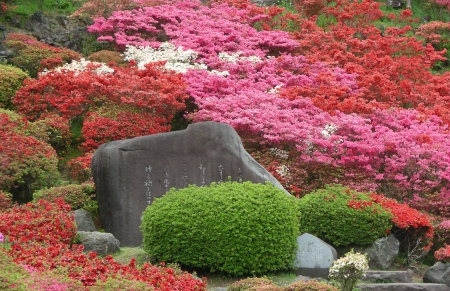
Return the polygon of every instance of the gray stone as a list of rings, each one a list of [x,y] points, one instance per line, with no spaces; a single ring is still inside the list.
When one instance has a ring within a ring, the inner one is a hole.
[[[329,269],[333,261],[337,259],[337,251],[331,246],[320,239],[308,233],[304,233],[297,238],[298,249],[294,263],[294,268],[298,274],[314,277],[321,277],[328,278]]]
[[[357,286],[361,291],[367,291],[371,290],[380,291],[437,291],[447,291],[450,289],[444,284],[437,284],[415,283],[383,283],[381,284],[361,284]]]
[[[376,283],[411,283],[413,282],[412,275],[412,271],[376,271],[370,270],[365,272],[365,276],[361,278],[361,281],[368,281]]]
[[[403,3],[402,2],[404,1],[400,0],[387,0],[386,2],[386,6],[389,7],[396,9],[400,9],[401,8]]]
[[[251,0],[251,2],[259,6],[271,6],[275,5],[276,0]]]
[[[91,214],[87,211],[83,209],[79,209],[75,211],[75,221],[77,225],[77,230],[80,231],[92,232],[96,231],[96,230]]]
[[[373,244],[366,252],[368,255],[369,263],[369,267],[373,269],[386,269],[392,266],[393,263],[399,252],[400,243],[392,233],[387,236],[376,240]]]
[[[423,280],[423,282],[428,283],[436,283],[445,284],[450,287],[450,263],[445,264],[441,262],[438,262],[432,266],[428,269],[424,275]]]
[[[15,54],[10,50],[3,50],[5,51],[0,51],[0,57],[4,58],[11,57]]]
[[[92,171],[96,186],[100,217],[105,231],[113,233],[120,241],[122,246],[140,246],[142,242],[142,235],[139,228],[143,211],[154,199],[162,196],[172,187],[177,189],[184,188],[190,185],[209,185],[213,182],[231,181],[249,181],[257,183],[271,182],[277,187],[284,190],[280,183],[248,154],[243,147],[240,139],[235,130],[229,125],[213,122],[203,122],[190,125],[184,130],[139,137],[127,140],[114,141],[102,145],[93,156],[92,165]]]
[[[84,247],[84,252],[88,252],[92,251],[97,253],[100,256],[102,256],[120,251],[120,242],[110,233],[95,232],[91,232],[77,231],[77,235],[80,239],[81,243]]]

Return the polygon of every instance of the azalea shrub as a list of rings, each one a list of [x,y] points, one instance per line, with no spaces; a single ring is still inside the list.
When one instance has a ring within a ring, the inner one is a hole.
[[[88,181],[92,178],[91,162],[93,154],[91,153],[86,153],[85,155],[69,160],[66,165],[67,175],[70,180],[74,182],[82,183]]]
[[[22,85],[24,79],[28,78],[28,74],[18,68],[12,66],[4,65],[0,65],[0,108],[12,109],[12,104],[11,99],[15,94],[15,93]]]
[[[44,69],[51,69],[71,61],[80,59],[82,56],[78,53],[65,48],[57,48],[40,42],[34,37],[22,34],[10,33],[7,36],[4,42],[6,47],[15,52],[16,55],[12,58],[11,63],[25,71],[32,77],[37,77],[37,74]]]
[[[27,122],[23,118],[16,114],[9,111],[0,111],[0,139],[3,141],[0,145],[0,163],[2,166],[0,169],[0,190],[12,193],[14,201],[26,202],[31,200],[33,192],[44,187],[49,187],[53,185],[57,182],[59,175],[57,167],[58,161],[55,150],[48,144],[29,135],[25,131]]]
[[[225,182],[223,183],[213,183],[208,187],[200,187],[192,185],[186,188],[177,190],[173,189],[147,207],[143,214],[141,229],[143,236],[143,248],[149,255],[154,256],[161,261],[178,263],[187,266],[204,269],[213,272],[222,272],[233,275],[253,274],[286,269],[290,267],[295,255],[296,245],[296,239],[299,233],[299,222],[294,198],[283,191],[270,184],[254,184],[250,182]]]
[[[81,118],[83,120],[82,135],[83,141],[81,147],[84,152],[89,152],[97,148],[101,144],[113,140],[169,131],[172,118],[180,111],[184,109],[187,96],[184,91],[185,86],[179,75],[161,68],[160,64],[148,64],[143,71],[134,67],[124,68],[115,67],[111,68],[101,64],[87,62],[83,60],[41,75],[38,79],[25,82],[24,87],[18,91],[14,99],[14,103],[18,110],[30,120],[34,121],[42,118],[49,112],[53,112],[69,121]]]
[[[387,198],[381,194],[371,194],[370,196],[373,202],[379,204],[393,215],[392,221],[393,226],[391,231],[400,242],[400,251],[407,255],[407,263],[409,264],[421,259],[427,255],[433,245],[434,229],[429,216],[412,208],[407,204],[399,204],[396,200]]]
[[[117,281],[115,285],[122,286],[125,290],[130,286],[145,286],[145,290],[165,291],[178,290],[206,290],[206,283],[194,278],[189,274],[173,268],[161,268],[147,263],[137,268],[135,258],[127,265],[118,264],[111,256],[100,258],[93,252],[87,254],[83,253],[83,246],[72,244],[76,234],[76,228],[71,206],[58,198],[53,202],[41,200],[37,203],[29,203],[17,206],[5,212],[0,213],[0,232],[6,236],[11,245],[6,248],[0,248],[0,256],[8,255],[15,264],[22,265],[29,272],[29,276],[40,279],[31,281],[21,280],[22,283],[29,282],[30,286],[43,286],[50,285],[63,287],[68,284],[75,287],[81,285],[85,287],[95,286],[98,281],[99,286],[105,286],[105,283],[119,276],[125,280],[119,284]],[[138,285],[133,281],[143,282]],[[53,275],[47,272],[54,272]],[[126,285],[127,281],[130,285]]]
[[[372,202],[370,198],[367,194],[354,191],[339,185],[327,186],[323,189],[318,190],[306,195],[298,200],[300,216],[300,228],[302,233],[306,232],[316,236],[329,243],[336,246],[359,245],[368,245],[372,243],[377,239],[386,235],[392,227],[390,221],[392,214],[387,211],[377,204]]]

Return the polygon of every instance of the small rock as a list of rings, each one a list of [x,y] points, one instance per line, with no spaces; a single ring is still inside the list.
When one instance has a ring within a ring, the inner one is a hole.
[[[95,252],[100,256],[104,256],[108,254],[116,253],[116,252],[120,251],[120,243],[111,233],[91,232],[78,231],[77,234],[81,241],[81,243],[84,247],[84,252],[88,252],[91,251]]]
[[[75,211],[75,221],[77,225],[77,230],[80,231],[92,232],[96,231],[96,230],[91,214],[87,211],[83,209],[79,209]]]
[[[445,264],[441,262],[437,262],[437,263],[430,267],[426,272],[423,278],[423,282],[428,283],[437,283],[444,284],[450,287],[450,263],[446,264]]]

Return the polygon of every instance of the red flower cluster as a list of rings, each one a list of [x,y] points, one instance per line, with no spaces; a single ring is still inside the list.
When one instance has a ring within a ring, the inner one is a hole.
[[[381,205],[385,209],[392,213],[393,216],[392,221],[394,224],[393,232],[399,232],[406,233],[406,236],[412,238],[420,238],[426,243],[425,249],[429,249],[433,245],[432,241],[434,236],[434,228],[431,223],[429,217],[425,214],[419,212],[418,210],[411,208],[406,204],[402,204],[393,199],[386,198],[383,194],[374,194],[376,193],[370,195],[373,202]]]
[[[154,291],[195,290],[206,290],[206,283],[194,279],[190,274],[170,268],[161,268],[147,263],[140,267],[136,266],[134,258],[128,265],[123,265],[117,262],[110,256],[103,258],[97,257],[96,253],[85,254],[81,245],[71,245],[76,233],[76,227],[74,223],[74,218],[70,211],[71,207],[61,199],[56,199],[55,204],[41,199],[38,204],[29,203],[25,205],[17,206],[10,210],[0,214],[0,232],[6,235],[8,241],[12,243],[10,250],[0,249],[12,257],[15,263],[30,266],[38,271],[57,270],[64,272],[72,279],[79,280],[86,286],[93,286],[98,281],[105,281],[109,278],[121,278],[140,281],[154,287]]]

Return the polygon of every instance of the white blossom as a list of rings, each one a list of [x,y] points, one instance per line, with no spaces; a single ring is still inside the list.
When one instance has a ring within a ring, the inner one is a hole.
[[[322,136],[326,139],[328,139],[335,133],[338,128],[336,125],[332,124],[327,124],[321,132]]]
[[[277,148],[270,148],[269,151],[275,156],[282,159],[287,160],[289,156],[288,152],[284,150]]]
[[[40,75],[44,75],[50,72],[60,72],[63,70],[74,71],[77,76],[79,72],[81,72],[87,70],[89,66],[95,67],[95,68],[94,72],[100,75],[101,74],[109,74],[114,72],[114,69],[110,68],[106,64],[98,62],[94,62],[88,61],[83,58],[79,60],[81,61],[72,60],[72,62],[70,63],[65,64],[52,70],[50,70],[44,69],[40,74]]]
[[[289,168],[285,165],[281,165],[276,168],[276,171],[280,176],[285,178],[290,176]]]
[[[262,62],[261,58],[260,58],[257,56],[241,57],[242,52],[238,52],[240,51],[237,52],[233,54],[229,54],[225,52],[220,52],[218,55],[219,59],[223,61],[234,63],[235,63],[238,61],[249,61],[253,63],[253,64],[257,63]]]
[[[137,62],[138,69],[144,69],[146,64],[161,61],[166,61],[165,68],[169,70],[173,70],[180,73],[186,73],[188,69],[201,69],[206,70],[207,66],[202,63],[196,63],[195,61],[198,55],[194,50],[183,50],[182,47],[178,47],[168,42],[163,42],[159,48],[145,47],[138,47],[127,45],[124,55],[124,60],[128,61],[133,60]]]

